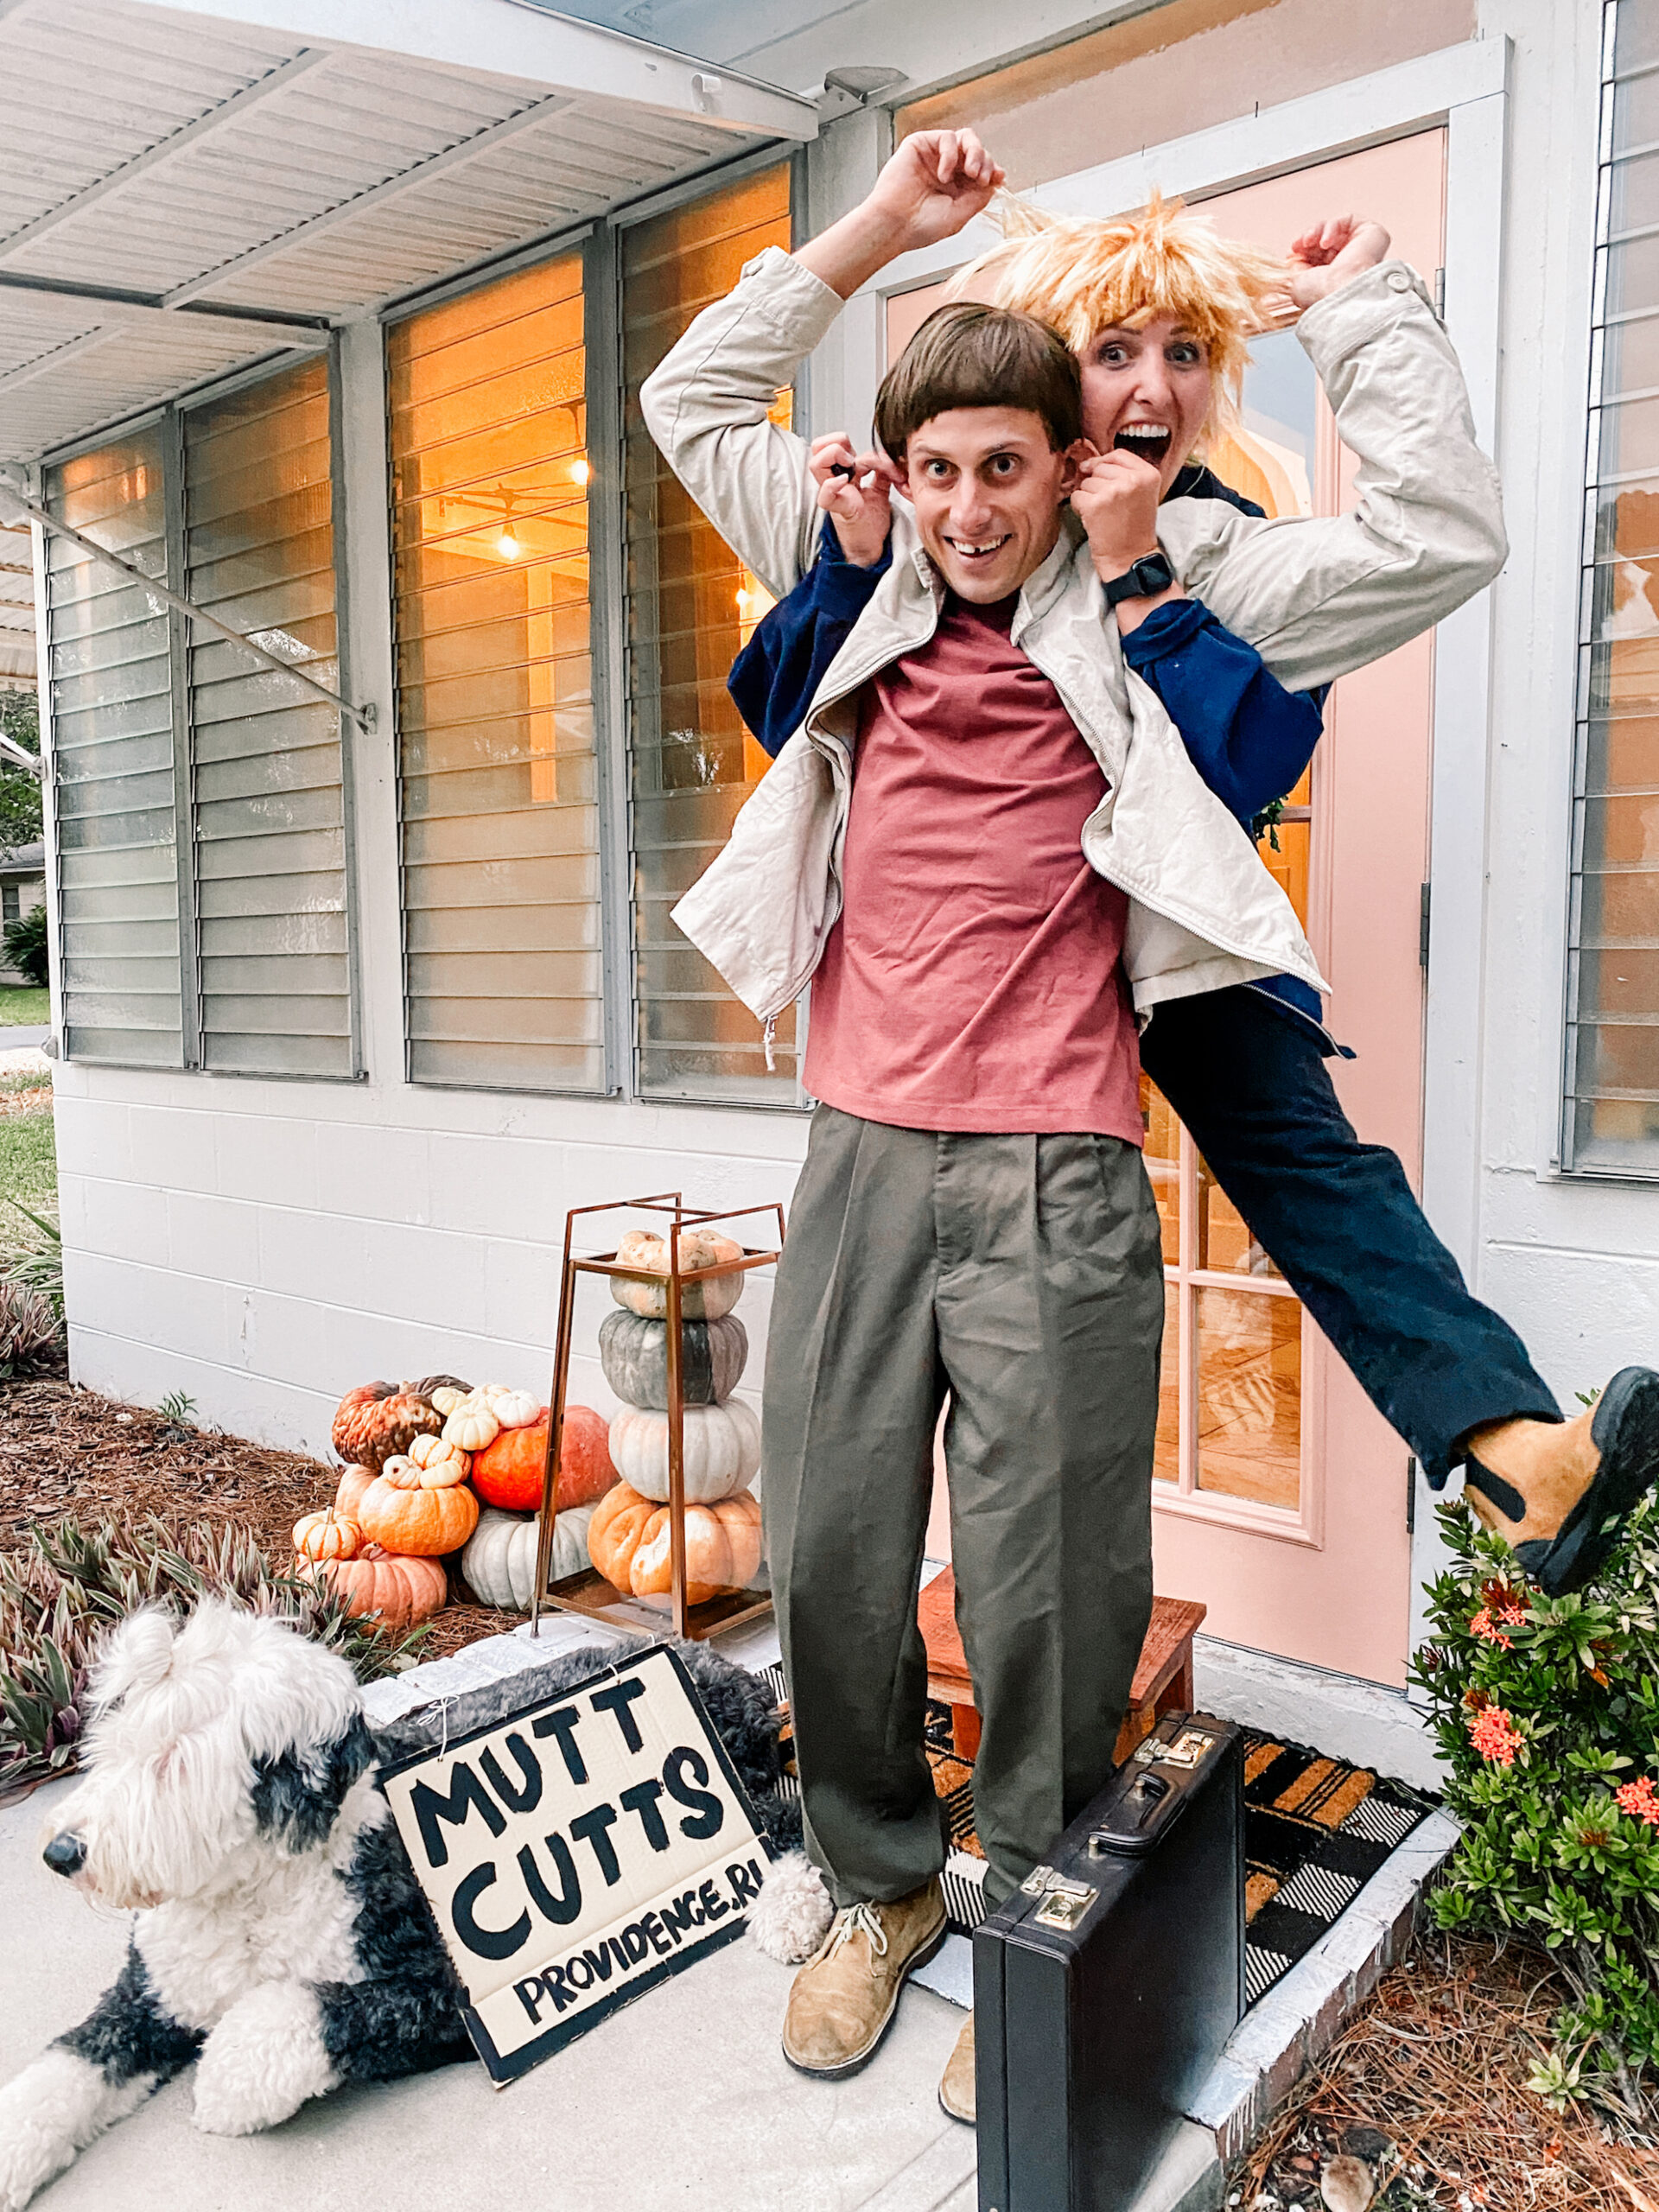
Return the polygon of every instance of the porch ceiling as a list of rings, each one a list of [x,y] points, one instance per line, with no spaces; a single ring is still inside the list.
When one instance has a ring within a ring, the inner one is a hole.
[[[0,0],[0,81],[6,85],[6,135],[0,162],[0,460],[27,461],[261,357],[316,346],[324,329],[549,231],[583,219],[755,144],[814,136],[817,111],[797,96],[514,0]]]

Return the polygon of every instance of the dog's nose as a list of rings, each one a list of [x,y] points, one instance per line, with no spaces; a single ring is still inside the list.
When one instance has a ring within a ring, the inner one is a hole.
[[[67,1878],[74,1876],[83,1868],[87,1855],[83,1838],[72,1831],[56,1834],[45,1847],[42,1856],[47,1866],[55,1872]]]

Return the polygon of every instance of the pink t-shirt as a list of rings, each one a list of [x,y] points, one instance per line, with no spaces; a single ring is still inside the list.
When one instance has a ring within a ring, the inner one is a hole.
[[[1128,899],[1083,858],[1080,830],[1107,790],[1105,777],[1048,679],[1009,639],[1015,600],[976,608],[951,596],[931,642],[874,678],[865,692],[843,863],[844,907],[813,981],[804,1083],[811,1095],[844,1111],[888,1125],[956,1132],[1098,1133],[1141,1143],[1135,1027],[1121,959]]]

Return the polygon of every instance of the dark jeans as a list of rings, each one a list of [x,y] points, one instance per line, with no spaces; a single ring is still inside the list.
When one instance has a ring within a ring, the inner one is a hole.
[[[1325,1065],[1325,1046],[1313,1026],[1252,988],[1238,986],[1160,1004],[1141,1038],[1141,1064],[1189,1132],[1213,1175],[1377,1408],[1417,1456],[1436,1489],[1463,1459],[1459,1440],[1481,1424],[1518,1415],[1563,1418],[1513,1329],[1470,1294],[1454,1259],[1431,1230],[1392,1151],[1361,1142],[1344,1114]]]

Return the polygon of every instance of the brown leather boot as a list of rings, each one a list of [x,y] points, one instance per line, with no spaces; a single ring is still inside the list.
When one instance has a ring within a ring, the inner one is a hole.
[[[1635,1507],[1659,1478],[1659,1373],[1631,1367],[1618,1373],[1592,1408],[1565,1423],[1518,1418],[1472,1431],[1465,1441],[1465,1496],[1483,1525],[1510,1542],[1521,1565],[1552,1597],[1585,1586],[1599,1571]]]
[[[976,2088],[974,2015],[970,2012],[957,2039],[941,2080],[938,2101],[948,2116],[972,2126],[976,2122]]]
[[[891,1903],[862,1902],[838,1911],[817,1955],[797,1972],[791,1991],[782,2037],[783,2056],[797,2069],[822,2078],[840,2079],[859,2071],[874,2055],[893,2018],[903,1983],[911,1971],[937,1952],[946,1931],[941,1885],[936,1878],[922,1888]]]

